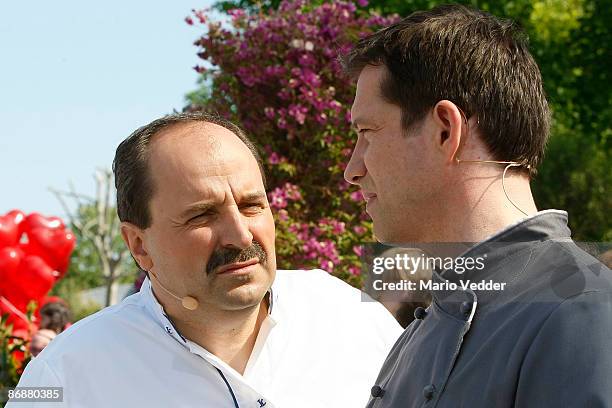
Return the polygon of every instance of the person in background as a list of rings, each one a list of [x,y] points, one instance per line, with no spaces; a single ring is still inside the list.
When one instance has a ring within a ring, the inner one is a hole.
[[[62,300],[46,302],[40,309],[40,323],[39,330],[31,337],[29,349],[34,358],[59,334],[71,326],[72,317],[70,309],[66,303]]]
[[[40,325],[40,329],[48,329],[53,331],[58,334],[70,327],[72,320],[72,314],[70,309],[64,301],[54,301],[44,304],[40,311],[41,322]]]
[[[56,331],[49,329],[40,329],[33,335],[31,340],[29,348],[31,353],[33,357],[37,357],[42,351],[57,335]]]

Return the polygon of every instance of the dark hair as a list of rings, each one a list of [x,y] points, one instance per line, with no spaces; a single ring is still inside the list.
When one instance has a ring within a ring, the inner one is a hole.
[[[71,322],[72,319],[71,312],[67,305],[62,302],[48,302],[40,310],[40,314],[42,323],[40,329],[47,329],[52,330],[59,334],[64,330],[67,324]]]
[[[158,119],[136,130],[118,146],[113,163],[113,169],[115,180],[115,186],[117,190],[117,212],[120,220],[129,222],[141,228],[148,228],[151,223],[151,217],[149,209],[149,203],[154,193],[154,186],[149,172],[148,161],[149,148],[152,137],[161,131],[177,124],[193,122],[202,122],[215,124],[223,127],[234,133],[249,149],[258,163],[265,187],[266,182],[263,164],[256,148],[240,127],[217,115],[204,112],[185,112],[171,114]]]
[[[532,175],[542,159],[550,127],[550,115],[538,66],[528,50],[527,38],[512,21],[498,19],[488,13],[458,5],[445,5],[426,11],[416,12],[399,22],[360,40],[342,60],[346,73],[356,78],[366,65],[385,65],[388,74],[381,84],[382,95],[388,101],[401,107],[403,127],[407,129],[421,120],[438,101],[446,99],[452,101],[469,117],[476,114],[484,141],[495,160],[515,161],[531,166]]]

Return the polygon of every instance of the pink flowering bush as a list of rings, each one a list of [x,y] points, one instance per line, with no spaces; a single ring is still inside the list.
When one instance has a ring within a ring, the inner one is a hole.
[[[361,194],[343,180],[343,173],[356,137],[350,127],[350,107],[354,93],[354,85],[342,72],[337,56],[346,52],[357,39],[393,21],[396,17],[386,18],[360,10],[351,2],[338,1],[314,6],[305,1],[284,1],[277,10],[250,14],[240,9],[229,10],[230,20],[228,24],[207,20],[207,11],[194,11],[193,17],[186,17],[187,24],[198,22],[206,27],[205,34],[194,43],[200,48],[198,55],[212,68],[194,67],[202,76],[202,89],[189,95],[192,110],[203,109],[215,111],[240,124],[260,147],[266,167],[270,204],[276,214],[278,268],[322,268],[356,286],[360,285],[360,244],[372,240],[370,220],[364,213]]]

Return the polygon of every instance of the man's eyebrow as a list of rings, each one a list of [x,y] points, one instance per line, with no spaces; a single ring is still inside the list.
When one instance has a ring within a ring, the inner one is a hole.
[[[241,197],[240,201],[243,202],[254,202],[264,200],[266,199],[266,195],[265,192],[261,191],[256,191],[258,192],[249,193]]]
[[[210,209],[214,207],[218,204],[217,202],[210,200],[212,201],[205,201],[196,203],[190,206],[184,211],[180,215],[181,218],[186,218],[193,214],[205,212]],[[240,198],[239,202],[252,202],[263,201],[267,198],[265,192],[261,191],[256,191],[258,192],[249,193]]]

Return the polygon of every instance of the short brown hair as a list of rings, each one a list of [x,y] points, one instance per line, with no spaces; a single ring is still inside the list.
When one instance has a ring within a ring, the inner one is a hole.
[[[40,329],[49,329],[59,334],[65,329],[67,324],[71,322],[72,318],[72,314],[67,304],[62,301],[55,302],[50,302],[43,305],[40,310],[41,321],[41,325]]]
[[[381,86],[382,95],[388,101],[401,107],[403,127],[407,129],[424,118],[426,113],[439,101],[446,99],[452,101],[469,117],[476,115],[479,123],[478,127],[491,154],[497,160],[520,162],[531,167],[531,174],[542,160],[550,126],[550,115],[538,66],[528,50],[527,37],[512,21],[499,19],[485,12],[459,5],[445,5],[426,11],[416,12],[399,22],[360,40],[342,60],[346,72],[356,78],[366,65],[385,65],[388,73]]]
[[[135,131],[118,146],[113,163],[113,169],[115,180],[115,186],[117,190],[117,212],[120,220],[129,222],[143,229],[148,228],[152,222],[149,207],[149,203],[154,193],[154,186],[149,172],[148,161],[149,145],[153,136],[163,130],[177,124],[193,122],[202,122],[215,124],[223,127],[234,133],[249,149],[258,163],[264,185],[266,185],[265,174],[262,161],[257,149],[241,128],[221,116],[204,112],[186,112],[167,115],[139,128]]]

